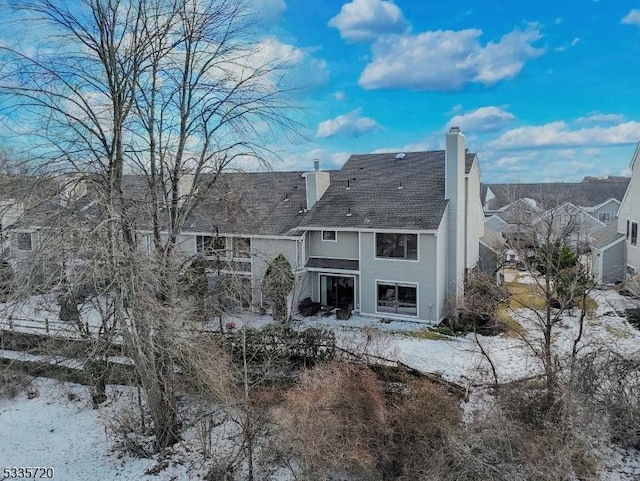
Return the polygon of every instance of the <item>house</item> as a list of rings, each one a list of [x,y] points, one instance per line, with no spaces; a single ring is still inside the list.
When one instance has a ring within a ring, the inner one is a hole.
[[[231,277],[241,289],[242,305],[258,307],[263,304],[261,284],[269,263],[282,253],[292,266],[296,281],[290,302],[292,308],[301,299],[309,297],[325,306],[351,306],[360,313],[378,317],[438,323],[447,313],[447,308],[463,295],[466,272],[478,265],[484,216],[480,196],[480,172],[477,156],[466,149],[465,138],[457,127],[446,133],[445,150],[352,155],[339,171],[322,171],[318,163],[308,172],[223,173],[216,181],[213,188],[198,194],[199,201],[186,220],[178,238],[178,247],[186,258],[202,258],[214,283]],[[144,176],[126,175],[124,189],[134,211],[139,245],[143,253],[152,252],[152,233],[148,222],[151,204],[145,196]],[[75,188],[72,198],[87,199],[83,208],[91,214],[90,194]],[[189,174],[184,174],[179,188],[189,190],[191,186]],[[63,209],[68,201],[61,195],[59,204]],[[20,240],[13,238],[15,248]]]
[[[640,223],[640,143],[638,143],[630,164],[632,174],[629,184],[618,211],[617,222],[617,232],[619,235],[619,242],[624,242],[624,259],[620,256],[615,257],[615,262],[624,265],[625,277],[632,282],[628,282],[630,288],[640,295],[640,281],[638,280],[640,272],[640,247],[638,243],[638,226]]]
[[[610,283],[620,280],[622,261],[613,259],[619,254],[620,246],[619,236],[610,234],[616,231],[618,222],[616,216],[631,180],[627,177],[610,176],[606,178],[585,177],[582,182],[566,183],[484,184],[482,188],[483,207],[485,215],[485,226],[505,239],[516,240],[527,232],[531,233],[537,231],[536,225],[553,225],[558,229],[566,231],[566,241],[571,245],[584,251],[591,251],[590,260],[594,276],[599,283]]]

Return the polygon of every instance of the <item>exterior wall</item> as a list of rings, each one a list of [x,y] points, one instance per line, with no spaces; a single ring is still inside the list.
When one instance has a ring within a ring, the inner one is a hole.
[[[607,202],[599,207],[599,208],[592,211],[590,213],[594,218],[599,219],[599,213],[609,213],[611,216],[611,221],[614,222],[620,205],[621,204],[614,199],[612,199]]]
[[[482,272],[490,276],[495,276],[498,264],[498,260],[497,255],[495,251],[484,244],[480,242],[480,247],[479,249],[480,253],[479,268]]]
[[[322,241],[322,231],[309,231],[310,256],[314,257],[344,259],[358,260],[359,256],[359,241],[358,232],[354,232],[336,231],[336,241]]]
[[[626,223],[628,219],[631,222],[637,222],[640,226],[640,209],[637,208],[640,204],[640,144],[635,153],[632,170],[632,176],[626,193],[618,212],[618,233],[626,234]],[[640,241],[637,246],[631,246],[630,238],[625,241],[626,247],[626,264],[634,268],[636,273],[640,273]]]
[[[418,314],[417,319],[434,322],[438,320],[438,296],[437,237],[431,234],[418,234],[418,261],[390,259],[375,259],[375,232],[362,232],[360,236],[361,253],[360,260],[360,312],[364,314],[389,318],[396,317],[416,320],[416,317],[395,315],[388,313],[377,313],[377,290],[376,281],[388,281],[411,284],[417,284],[417,302]]]
[[[284,254],[291,265],[291,267],[294,272],[300,267],[298,261],[301,256],[299,242],[291,239],[279,239],[251,238],[252,264],[253,304],[261,304],[261,296],[260,287],[265,273],[271,260],[280,254]],[[294,302],[298,299],[294,299]]]
[[[479,258],[479,238],[484,234],[484,214],[481,203],[480,194],[480,174],[477,162],[475,162],[472,167],[466,179],[466,254],[466,268],[471,268],[478,264]]]
[[[445,167],[445,198],[449,200],[447,208],[448,212],[448,240],[447,255],[448,288],[450,295],[457,298],[464,294],[464,279],[466,242],[465,238],[466,226],[465,177],[465,138],[460,132],[452,129],[446,134]]]
[[[597,282],[605,284],[612,284],[623,281],[625,277],[625,241],[620,241],[604,250],[600,249],[593,249],[593,259],[592,274]]]
[[[485,219],[485,225],[493,231],[497,233],[501,233],[509,225],[496,215],[494,215]]]
[[[436,254],[437,262],[437,298],[437,321],[441,320],[446,315],[448,290],[447,287],[448,276],[447,269],[447,255],[448,241],[447,236],[448,214],[446,210],[438,230],[437,240],[437,250]]]

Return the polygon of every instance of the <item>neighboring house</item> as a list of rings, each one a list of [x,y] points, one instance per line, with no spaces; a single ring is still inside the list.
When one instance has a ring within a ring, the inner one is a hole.
[[[517,239],[523,232],[541,230],[536,228],[536,224],[553,223],[561,230],[571,223],[567,240],[572,246],[587,250],[591,249],[591,260],[594,276],[598,282],[607,283],[619,281],[621,260],[616,258],[620,253],[619,236],[611,237],[617,226],[616,216],[630,182],[628,177],[610,177],[605,178],[585,177],[582,182],[574,183],[496,184],[483,184],[482,189],[482,199],[486,226],[504,238]]]
[[[360,313],[378,317],[438,322],[446,315],[449,302],[463,296],[466,271],[478,265],[484,216],[480,199],[480,172],[476,154],[467,151],[464,137],[456,127],[446,133],[446,149],[440,151],[352,155],[339,171],[320,171],[318,163],[312,172],[223,173],[208,192],[203,193],[180,233],[178,244],[185,257],[206,259],[213,280],[230,275],[244,288],[243,305],[262,306],[261,283],[269,263],[279,254],[285,254],[297,279],[290,305],[295,306],[298,300],[307,297],[326,306],[351,306]],[[144,199],[145,177],[126,175],[124,188],[138,219],[136,227],[141,251],[150,253],[153,245]],[[182,189],[190,190],[190,177],[185,174]],[[21,239],[16,237],[11,244],[17,247]]]
[[[630,166],[632,173],[628,188],[623,199],[618,212],[617,227],[617,231],[624,240],[625,254],[623,261],[627,277],[633,279],[632,288],[638,294],[640,294],[640,286],[638,280],[640,272],[640,248],[638,236],[639,234],[640,214],[640,143],[639,143],[632,158]]]

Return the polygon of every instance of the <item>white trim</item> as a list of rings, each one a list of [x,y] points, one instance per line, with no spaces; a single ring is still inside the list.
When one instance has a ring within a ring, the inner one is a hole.
[[[486,222],[494,218],[495,218],[499,220],[505,225],[509,225],[509,223],[507,222],[498,215],[496,214],[492,214],[489,216],[484,218],[484,223],[488,223]]]
[[[321,242],[337,242],[338,240],[338,231],[336,230],[323,230],[322,229],[320,238]],[[333,232],[334,234],[334,239],[325,239],[324,237],[324,233],[327,232]]]
[[[585,207],[584,209],[588,212],[592,212],[604,206],[612,201],[616,203],[620,206],[621,202],[617,200],[617,199],[613,197],[609,197],[604,201],[594,206],[590,207]]]
[[[374,295],[375,303],[375,313],[384,317],[398,316],[409,319],[420,318],[419,286],[419,282],[410,282],[390,280],[378,279],[376,278],[374,281],[375,297]],[[415,316],[404,314],[393,313],[383,312],[378,311],[378,283],[387,284],[405,287],[415,287],[416,291],[416,314]]]
[[[288,240],[296,241],[303,237],[304,233],[299,236],[283,235],[267,235],[245,234],[229,234],[222,232],[218,232],[218,237],[226,237],[230,238],[237,237],[243,237],[259,239]],[[198,236],[196,235],[205,236],[215,236],[215,231],[195,231],[183,229],[176,235],[181,236]],[[153,233],[153,230],[143,229],[136,229],[137,232],[144,234]],[[168,235],[168,231],[165,230],[160,231],[160,235]]]
[[[387,260],[395,261],[409,262],[420,263],[420,234],[414,233],[406,234],[402,232],[385,232],[375,231],[374,234],[373,245],[374,243],[373,256],[374,260],[389,261]],[[412,259],[396,257],[377,257],[377,233],[385,234],[389,233],[411,235],[416,235],[416,259]]]

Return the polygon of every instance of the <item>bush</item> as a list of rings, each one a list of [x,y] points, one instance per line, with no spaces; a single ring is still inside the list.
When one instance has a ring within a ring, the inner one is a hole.
[[[343,472],[365,477],[374,475],[383,441],[387,433],[385,402],[381,386],[374,373],[365,367],[337,363],[318,367],[304,373],[299,384],[285,395],[285,401],[277,416],[287,438],[290,451],[300,459],[307,473],[325,477],[334,472]]]
[[[0,367],[0,398],[13,399],[23,392],[27,394],[28,398],[31,399],[38,396],[38,388],[32,384],[32,378],[21,372],[12,370],[12,369]]]

